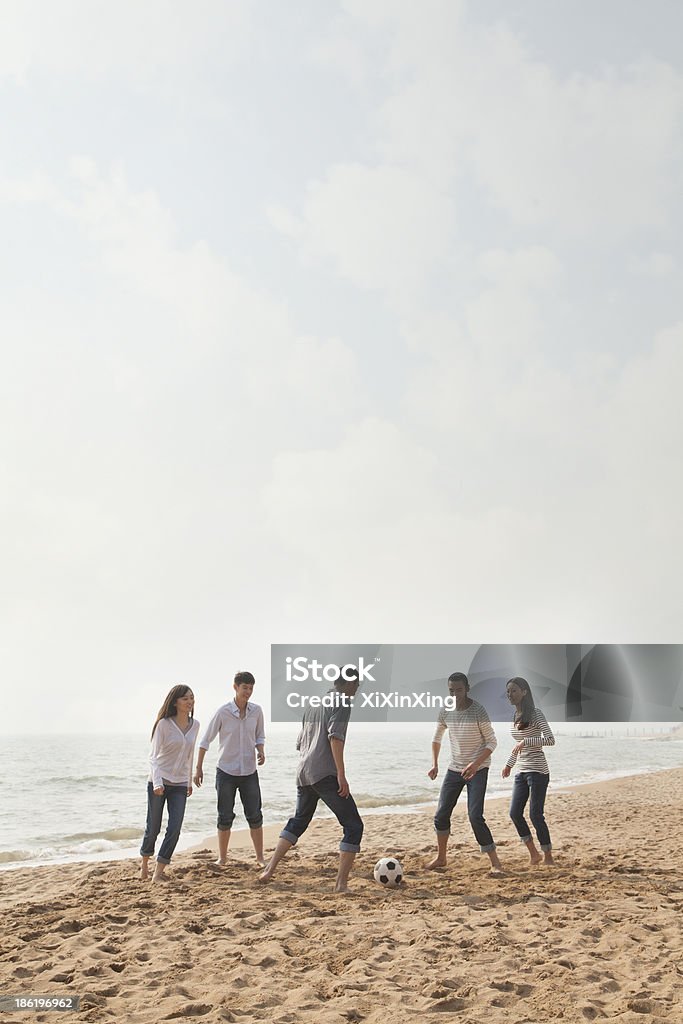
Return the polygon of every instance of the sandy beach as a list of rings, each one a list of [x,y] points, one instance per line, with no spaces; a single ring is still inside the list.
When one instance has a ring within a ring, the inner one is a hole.
[[[649,1020],[683,1021],[683,865],[680,850],[683,827],[683,768],[549,793],[547,809],[558,865],[532,869],[508,819],[506,801],[491,801],[486,810],[507,873],[503,878],[489,877],[486,858],[479,855],[461,806],[456,810],[449,868],[436,873],[425,869],[434,847],[431,814],[367,816],[363,847],[346,897],[332,894],[339,830],[335,821],[316,821],[269,886],[259,886],[246,834],[236,833],[229,868],[216,870],[210,846],[176,855],[168,884],[155,886],[138,881],[136,860],[15,870],[0,875],[0,903],[3,914],[0,966],[3,995],[80,995],[82,1009],[64,1015],[86,1021],[151,1022],[189,1017],[212,1021],[336,1024],[351,1021],[392,1024],[431,1015],[468,1024],[533,1024],[605,1020],[636,1024]],[[386,891],[371,878],[374,862],[387,853],[401,858],[406,882],[399,890]],[[2,1014],[7,1021],[55,1020],[54,1013],[30,1011]]]

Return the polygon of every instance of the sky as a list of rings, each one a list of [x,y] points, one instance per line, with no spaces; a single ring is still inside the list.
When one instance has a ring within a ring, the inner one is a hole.
[[[296,0],[192,0],[0,0],[0,111],[3,127],[0,161],[1,672],[12,710],[0,723],[2,733],[141,731],[176,681],[192,685],[203,721],[226,696],[234,671],[250,667],[267,706],[270,643],[672,643],[681,639],[681,396],[683,361],[683,8],[673,0],[557,0]]]

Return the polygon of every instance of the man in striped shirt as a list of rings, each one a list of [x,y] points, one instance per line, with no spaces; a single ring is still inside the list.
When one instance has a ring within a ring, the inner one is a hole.
[[[455,708],[440,710],[432,745],[432,766],[428,773],[431,780],[438,776],[438,761],[443,734],[448,730],[451,748],[451,761],[442,785],[434,821],[438,848],[437,856],[427,865],[433,870],[447,865],[447,848],[450,831],[452,812],[463,789],[467,787],[468,817],[481,851],[490,858],[492,873],[499,874],[502,869],[491,833],[483,814],[484,803],[491,753],[498,744],[488,714],[483,706],[469,697],[469,683],[465,673],[455,672],[448,679],[449,694],[455,699]]]

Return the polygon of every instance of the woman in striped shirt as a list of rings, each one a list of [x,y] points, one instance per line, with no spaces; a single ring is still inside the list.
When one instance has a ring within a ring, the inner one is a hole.
[[[518,758],[518,770],[515,777],[509,813],[522,842],[526,844],[532,864],[537,864],[542,860],[547,864],[553,864],[551,839],[544,814],[545,799],[550,777],[548,764],[542,747],[555,745],[554,736],[542,711],[535,706],[531,690],[527,681],[520,677],[514,677],[507,682],[507,694],[509,701],[516,707],[511,734],[516,743],[501,774],[506,779]],[[543,855],[538,851],[523,813],[529,801],[530,820],[535,830]]]

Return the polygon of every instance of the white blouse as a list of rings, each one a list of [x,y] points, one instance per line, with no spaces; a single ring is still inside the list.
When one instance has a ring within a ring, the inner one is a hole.
[[[181,729],[173,718],[163,718],[157,724],[152,741],[150,753],[150,779],[154,789],[162,787],[165,781],[175,785],[191,785],[194,750],[200,726],[198,721],[194,719],[186,734]]]

